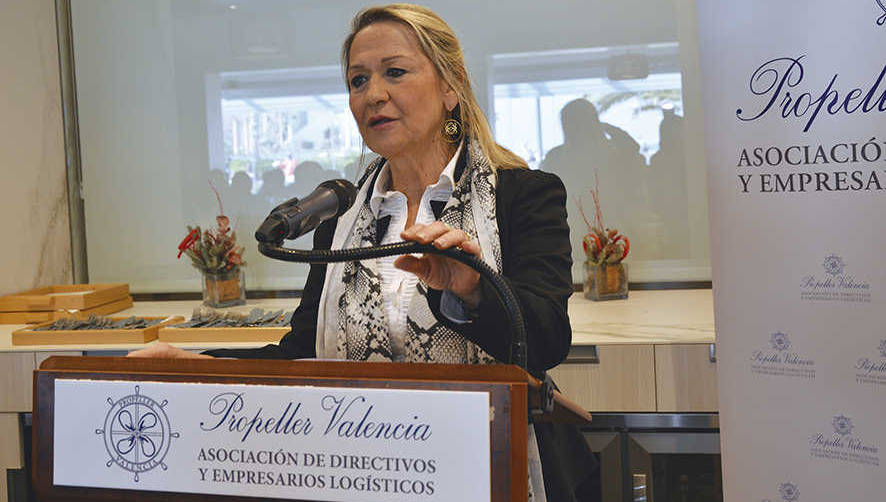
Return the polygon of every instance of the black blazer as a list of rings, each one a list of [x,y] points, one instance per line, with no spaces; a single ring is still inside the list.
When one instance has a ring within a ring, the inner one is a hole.
[[[537,374],[557,365],[565,359],[571,345],[571,329],[567,311],[567,301],[573,290],[571,274],[571,248],[566,211],[566,190],[557,175],[526,169],[509,169],[497,171],[496,213],[502,254],[503,275],[510,284],[520,304],[528,332],[528,364],[530,371]],[[599,492],[599,467],[579,429],[574,426],[559,424],[535,424],[547,498],[551,502],[596,500]],[[311,265],[300,304],[292,319],[292,329],[278,343],[255,349],[217,349],[205,353],[218,357],[294,359],[316,357],[315,347],[318,309],[327,265]],[[452,324],[439,311],[440,290],[428,292],[429,305],[438,319],[478,345],[498,360],[507,361],[510,353],[511,340],[505,310],[498,304],[491,286],[483,281],[482,300],[474,320],[466,324]],[[314,249],[330,249],[336,222],[332,219],[319,226],[314,235]],[[456,168],[455,179],[463,173],[465,161],[463,154]]]
[[[573,290],[571,274],[571,250],[565,205],[566,191],[561,181],[554,174],[522,169],[510,169],[498,171],[496,212],[501,244],[503,274],[517,296],[526,324],[528,336],[528,367],[535,374],[555,366],[565,359],[571,344],[571,329],[567,312],[567,301]],[[326,271],[326,264],[311,265],[300,304],[292,319],[292,329],[278,344],[256,349],[220,349],[206,352],[216,357],[279,358],[291,359],[316,357],[315,348],[318,309]],[[430,307],[440,321],[478,345],[499,361],[508,361],[512,341],[505,310],[498,303],[491,285],[482,280],[482,300],[473,321],[466,324],[452,324],[439,311],[441,291],[431,290],[428,295]],[[330,249],[336,221],[332,220],[321,225],[314,233],[314,249]]]

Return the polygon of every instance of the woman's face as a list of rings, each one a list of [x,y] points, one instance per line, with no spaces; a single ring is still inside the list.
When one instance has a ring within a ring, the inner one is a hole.
[[[441,126],[447,111],[455,107],[457,100],[455,93],[438,75],[432,63],[424,54],[414,33],[406,26],[396,22],[378,22],[359,31],[351,44],[347,74],[349,87],[350,107],[364,141],[371,150],[389,159],[416,154],[429,149],[433,142],[441,138]]]

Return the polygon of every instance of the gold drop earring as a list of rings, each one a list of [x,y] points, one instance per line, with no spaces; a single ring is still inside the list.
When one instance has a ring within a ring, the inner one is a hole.
[[[454,144],[460,142],[463,136],[463,128],[459,119],[458,106],[456,106],[453,110],[449,112],[449,117],[443,122],[442,133],[445,140],[449,143]]]

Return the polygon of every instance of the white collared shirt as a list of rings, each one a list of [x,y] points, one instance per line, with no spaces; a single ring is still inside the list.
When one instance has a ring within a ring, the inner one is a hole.
[[[396,256],[379,258],[380,281],[393,358],[396,362],[403,360],[405,355],[406,322],[409,304],[416,290],[418,279],[415,275],[393,267]],[[389,167],[385,164],[378,176],[369,202],[370,208],[376,219],[391,216],[387,231],[378,241],[382,245],[401,241],[400,235],[405,228],[408,215],[407,200],[405,194],[389,189],[391,185],[391,175]],[[427,187],[421,198],[415,223],[430,224],[436,220],[430,201],[448,201],[454,188],[454,171],[462,146],[459,147],[444,169],[436,183]]]

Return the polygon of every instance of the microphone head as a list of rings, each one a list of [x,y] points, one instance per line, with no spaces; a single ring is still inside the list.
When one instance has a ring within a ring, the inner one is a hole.
[[[312,193],[300,200],[294,198],[276,207],[255,232],[255,237],[259,242],[268,243],[279,243],[286,239],[295,239],[313,230],[325,220],[338,217],[344,213],[354,204],[357,193],[356,187],[349,181],[342,179],[323,181]]]
[[[345,212],[353,205],[356,199],[357,189],[351,182],[345,179],[326,180],[318,186],[320,187],[324,187],[334,191],[338,199],[338,208],[335,217],[341,216]]]
[[[254,235],[255,239],[259,242],[266,243],[278,243],[283,241],[286,233],[286,225],[282,218],[278,215],[272,212],[264,221],[255,232]]]

